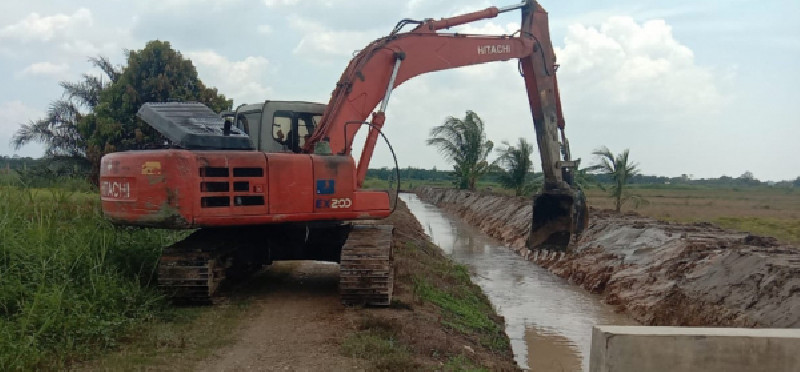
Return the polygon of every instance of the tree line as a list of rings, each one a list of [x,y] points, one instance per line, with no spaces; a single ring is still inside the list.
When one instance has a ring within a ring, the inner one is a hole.
[[[144,102],[193,101],[202,102],[217,112],[230,109],[233,103],[214,88],[207,87],[199,78],[195,66],[179,52],[173,49],[169,42],[155,40],[147,43],[143,49],[126,51],[126,65],[116,67],[104,56],[90,58],[89,62],[103,73],[99,76],[84,74],[81,80],[72,82],[66,81],[60,83],[63,93],[62,98],[51,103],[44,117],[22,125],[13,137],[12,142],[16,149],[32,142],[44,143],[46,157],[68,160],[88,171],[90,179],[96,184],[99,176],[99,167],[102,156],[108,153],[119,151],[158,148],[164,145],[165,140],[157,131],[136,117],[136,113]]]
[[[427,143],[436,147],[439,151],[453,166],[453,175],[456,185],[462,189],[475,190],[477,180],[489,174],[495,174],[502,185],[514,190],[517,196],[529,193],[536,188],[536,180],[531,156],[534,152],[533,144],[524,138],[520,137],[515,145],[503,142],[496,160],[489,162],[488,157],[494,147],[494,143],[487,139],[483,121],[474,111],[468,110],[464,118],[450,116],[445,119],[444,123],[433,128]],[[576,183],[581,184],[591,180],[591,173],[602,173],[615,184],[613,192],[620,193],[623,187],[633,177],[640,174],[637,163],[630,161],[628,149],[615,156],[607,147],[601,147],[593,152],[597,159],[597,164],[576,172]]]
[[[530,158],[534,151],[533,145],[524,138],[519,138],[517,143],[513,145],[503,142],[496,160],[489,163],[488,158],[494,147],[494,143],[486,138],[483,121],[475,112],[468,110],[463,118],[447,117],[442,124],[432,129],[427,143],[437,148],[440,152],[453,166],[450,176],[457,188],[475,190],[478,179],[493,178],[505,187],[513,190],[517,196],[531,194],[537,190],[541,183],[541,175],[534,172],[533,163]],[[627,184],[729,186],[777,186],[800,187],[800,176],[793,181],[773,182],[765,183],[757,180],[749,170],[736,178],[724,176],[710,179],[695,179],[690,175],[685,174],[680,177],[647,176],[642,174],[636,162],[632,162],[628,148],[616,155],[603,145],[592,152],[595,158],[593,164],[585,168],[576,170],[575,178],[578,188],[593,185],[608,189],[611,197],[615,199],[617,212],[621,210],[621,205],[628,200],[643,202],[640,198],[625,191]],[[441,179],[434,173],[424,173],[427,179]]]

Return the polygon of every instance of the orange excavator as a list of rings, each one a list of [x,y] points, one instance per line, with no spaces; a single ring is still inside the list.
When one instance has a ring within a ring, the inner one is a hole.
[[[490,62],[517,59],[527,90],[545,180],[542,192],[534,200],[530,247],[564,249],[586,223],[586,201],[571,177],[578,163],[570,157],[557,85],[555,57],[549,34],[547,14],[536,1],[527,0],[518,5],[484,10],[443,19],[401,20],[390,34],[369,44],[353,58],[339,80],[327,105],[308,102],[267,101],[260,104],[239,106],[234,112],[218,115],[202,104],[170,102],[144,104],[137,115],[160,132],[170,144],[165,149],[111,153],[102,158],[100,180],[104,214],[115,224],[163,228],[198,229],[185,239],[164,249],[158,268],[158,284],[177,300],[209,302],[225,279],[243,276],[277,260],[316,260],[340,263],[340,292],[344,303],[386,305],[391,302],[393,274],[391,245],[392,227],[373,223],[392,213],[389,192],[362,189],[369,163],[385,122],[385,111],[393,88],[422,73]],[[521,30],[513,35],[479,35],[439,32],[446,29],[518,10],[522,13]],[[368,130],[358,164],[350,151],[357,132],[362,128]]]

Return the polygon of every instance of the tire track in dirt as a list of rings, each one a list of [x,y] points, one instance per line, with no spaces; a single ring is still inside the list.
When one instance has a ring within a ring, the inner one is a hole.
[[[211,357],[195,366],[197,371],[306,371],[323,370],[352,371],[367,370],[368,361],[343,356],[339,349],[340,340],[353,328],[347,318],[347,309],[339,302],[338,285],[338,265],[314,262],[277,262],[262,274],[238,288],[235,294],[249,299],[248,318],[241,321],[239,328],[235,332],[237,340],[235,344],[215,351]]]

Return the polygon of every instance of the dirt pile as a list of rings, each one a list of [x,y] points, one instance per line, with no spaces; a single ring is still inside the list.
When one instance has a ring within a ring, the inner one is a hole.
[[[643,324],[656,325],[765,327],[800,327],[800,251],[795,247],[779,243],[775,239],[724,230],[707,223],[683,224],[663,222],[633,214],[622,215],[606,211],[591,211],[591,222],[587,230],[574,245],[574,253],[529,252],[524,246],[530,224],[531,204],[527,199],[481,194],[465,191],[423,188],[417,191],[421,198],[456,213],[488,234],[506,243],[521,255],[592,292],[603,294],[607,302],[628,313]]]

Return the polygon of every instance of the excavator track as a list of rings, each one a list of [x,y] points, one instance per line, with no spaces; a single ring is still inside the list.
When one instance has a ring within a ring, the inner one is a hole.
[[[212,229],[202,229],[195,232],[188,237],[164,249],[158,265],[158,287],[170,297],[174,302],[199,303],[212,303],[212,297],[226,277],[234,262],[233,257],[235,246],[225,244],[226,236],[223,232]]]
[[[349,227],[317,228],[308,233],[295,229],[294,233],[286,233],[290,227],[263,227],[259,229],[200,229],[185,239],[164,249],[158,267],[158,287],[176,303],[212,304],[215,293],[225,280],[246,278],[271,260],[266,256],[253,255],[252,252],[267,252],[274,250],[275,260],[307,259],[329,261],[340,261],[340,292],[342,302],[349,305],[388,306],[391,302],[393,283],[393,272],[391,247],[393,227],[386,225],[354,224]]]
[[[347,240],[342,248],[340,266],[340,293],[342,302],[348,305],[359,305],[388,306],[391,302],[394,272],[392,263],[393,259],[391,246],[393,227],[389,225],[353,225]]]

